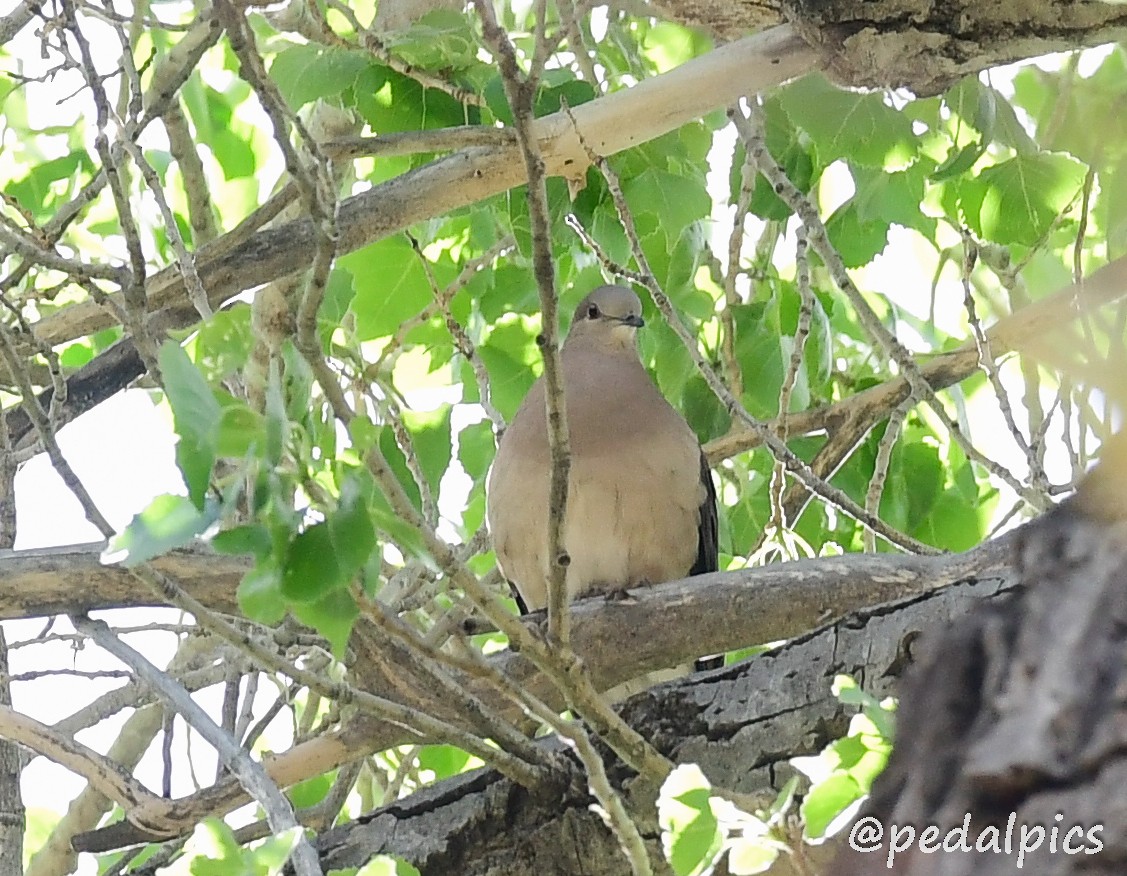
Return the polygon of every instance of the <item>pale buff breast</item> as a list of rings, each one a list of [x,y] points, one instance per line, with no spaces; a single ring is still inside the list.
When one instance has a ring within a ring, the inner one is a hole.
[[[613,354],[593,363],[588,350],[583,369],[575,369],[565,355],[564,364],[572,454],[568,514],[563,542],[571,560],[566,579],[570,597],[681,578],[691,569],[698,550],[699,509],[706,492],[700,480],[700,451],[695,435],[658,392],[637,360]],[[491,471],[488,488],[488,517],[499,564],[505,576],[515,584],[531,610],[546,605],[549,456],[542,384],[537,383],[514,419],[497,453],[506,463]]]

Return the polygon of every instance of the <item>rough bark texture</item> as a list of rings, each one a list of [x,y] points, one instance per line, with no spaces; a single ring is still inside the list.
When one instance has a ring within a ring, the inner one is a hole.
[[[920,629],[965,613],[981,599],[994,600],[1011,586],[1006,575],[958,584],[876,609],[856,613],[760,657],[644,692],[623,704],[622,715],[675,761],[697,763],[720,785],[749,794],[779,788],[792,774],[789,757],[815,753],[846,730],[851,712],[829,694],[831,681],[837,673],[852,673],[877,695],[889,693],[908,660]],[[592,801],[581,784],[551,788],[537,794],[517,787],[491,770],[483,769],[425,790],[352,823],[323,834],[318,843],[326,869],[361,865],[374,854],[387,853],[406,857],[425,874],[535,874],[620,873],[627,866],[608,830],[589,809]],[[652,811],[653,788],[633,788],[626,770],[612,761],[609,775],[626,790],[641,815]],[[656,823],[642,824],[661,861]]]
[[[656,0],[655,7],[667,18],[707,29],[726,41],[788,20],[810,44],[818,48],[831,75],[843,85],[871,87],[905,87],[920,95],[936,94],[961,77],[994,66],[1048,53],[1120,40],[1127,31],[1127,12],[1122,5],[1094,0],[955,0],[946,3],[933,0],[691,0],[683,3],[672,0]]]
[[[574,627],[572,644],[599,690],[605,690],[658,669],[680,665],[698,656],[802,635],[828,621],[875,604],[915,600],[965,579],[1004,576],[1008,571],[1009,543],[1000,539],[960,555],[924,557],[866,554],[820,558],[697,577],[638,590],[630,601],[609,603],[600,598],[579,601],[572,606]],[[399,725],[360,715],[337,731],[305,742],[265,761],[269,774],[285,787],[371,753],[415,741],[413,736]],[[226,812],[247,801],[246,793],[234,778],[229,777],[187,799],[161,801],[161,810],[133,810],[133,817],[146,824],[161,824],[175,818],[187,827],[206,816]],[[520,654],[503,651],[489,658],[494,666],[555,707],[564,708],[558,691]],[[157,838],[124,820],[76,838],[76,847],[86,851],[104,851]],[[0,557],[0,606],[6,602],[6,592],[33,590],[44,575],[33,557]],[[403,680],[400,676],[382,683],[371,674],[390,661],[376,647],[357,659],[369,671],[367,688],[390,695]],[[184,553],[165,558],[183,564],[193,560],[191,579],[203,579],[210,567],[233,594],[237,579],[210,564],[214,557]],[[519,720],[519,711],[482,681],[466,679],[467,685],[509,719]],[[89,568],[98,552],[77,548],[54,555],[68,558],[80,569]],[[460,724],[465,719],[435,698],[428,707]],[[413,703],[430,688],[421,683],[406,702]],[[103,566],[127,583],[132,579],[126,570]],[[152,594],[141,591],[140,604],[151,604]],[[828,688],[821,680],[809,682],[823,694]],[[201,587],[201,598],[211,591]],[[64,578],[56,564],[55,575]]]
[[[0,739],[0,874],[16,874],[22,872],[23,836],[25,828],[26,814],[20,790],[19,777],[23,764],[19,745]],[[0,705],[11,706],[11,694],[10,683],[7,677],[9,670],[7,645],[2,627],[0,630]]]
[[[1016,552],[1019,587],[1006,597],[983,605],[922,648],[923,658],[910,674],[902,694],[897,748],[874,791],[870,809],[887,833],[883,848],[869,853],[851,852],[840,872],[845,876],[894,872],[914,876],[990,876],[1013,873],[1021,856],[1024,871],[1046,876],[1070,874],[1120,874],[1127,871],[1127,801],[1122,790],[1127,779],[1127,588],[1127,443],[1120,443],[1071,501],[1023,530]],[[969,815],[968,851],[923,854],[916,842],[906,846],[887,868],[892,824],[917,830],[936,824],[941,841]],[[1001,852],[990,848],[996,827]]]

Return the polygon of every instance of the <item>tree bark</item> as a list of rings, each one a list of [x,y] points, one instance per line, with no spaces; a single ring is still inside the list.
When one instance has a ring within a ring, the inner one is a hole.
[[[1021,869],[1043,876],[1074,874],[1122,874],[1127,866],[1127,820],[1123,818],[1127,775],[1127,503],[1127,438],[1119,436],[1117,446],[1105,445],[1104,459],[1071,500],[1022,530],[1015,553],[1018,585],[1007,597],[986,603],[922,647],[923,658],[908,678],[901,699],[897,744],[887,769],[876,784],[868,813],[884,827],[883,847],[869,852],[849,851],[839,872],[851,876],[892,872],[909,876],[993,876]],[[951,845],[961,842],[972,851],[922,853],[918,837],[926,825],[935,825],[941,843],[953,829]],[[904,847],[889,860],[893,831],[894,824]]]
[[[839,673],[853,674],[876,696],[887,694],[910,659],[912,643],[921,629],[963,614],[980,600],[995,601],[1010,590],[1013,579],[1005,573],[957,584],[880,607],[854,613],[759,657],[652,689],[628,700],[622,707],[624,717],[673,760],[699,764],[716,785],[749,794],[780,788],[793,774],[788,758],[816,753],[846,730],[852,712],[830,694],[831,681]],[[424,874],[462,873],[477,876],[623,873],[626,864],[611,833],[590,809],[592,800],[584,787],[567,785],[538,793],[519,787],[488,769],[481,769],[426,789],[321,836],[317,843],[326,869],[359,866],[377,853],[406,857]],[[608,759],[608,772],[634,805],[655,860],[663,860],[653,806],[654,789],[636,787],[626,769]]]
[[[609,603],[598,597],[573,604],[573,646],[585,664],[598,690],[605,690],[655,670],[681,665],[697,656],[801,636],[827,622],[873,605],[898,601],[932,607],[931,596],[972,577],[993,579],[1008,574],[1009,540],[998,540],[961,555],[910,557],[877,554],[830,557],[696,577],[636,591],[629,602]],[[268,759],[267,770],[284,787],[368,754],[416,740],[399,726],[362,715],[337,730]],[[161,811],[131,810],[130,817],[144,824],[159,824],[175,818],[187,831],[194,822],[210,814],[226,812],[246,801],[246,794],[234,779],[226,779],[188,799],[160,801]],[[557,690],[518,653],[504,651],[490,657],[494,666],[558,709],[564,707]],[[103,851],[154,838],[126,821],[81,836],[76,845],[85,851]],[[480,680],[466,680],[473,690],[506,716],[517,721],[520,712]],[[0,575],[0,580],[19,590],[20,577]],[[763,688],[778,691],[780,686],[763,680]],[[828,682],[818,692],[819,698],[828,696]],[[126,570],[116,570],[124,579],[132,578]],[[176,559],[182,563],[193,555],[185,554]],[[443,713],[457,723],[461,716]],[[207,557],[194,557],[202,565]]]

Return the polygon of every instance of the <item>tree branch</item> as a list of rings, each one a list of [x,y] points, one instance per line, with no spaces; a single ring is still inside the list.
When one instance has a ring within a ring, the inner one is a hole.
[[[697,763],[716,783],[743,794],[781,787],[795,773],[787,761],[794,756],[813,754],[846,730],[853,710],[842,705],[829,691],[835,674],[853,673],[874,696],[887,696],[910,660],[910,643],[921,628],[963,614],[983,599],[992,600],[1012,586],[1011,578],[989,578],[960,584],[870,611],[856,613],[760,657],[645,692],[624,703],[623,717],[675,761]],[[455,872],[472,876],[537,873],[546,876],[623,871],[622,859],[609,830],[590,810],[591,797],[580,789],[567,789],[560,797],[538,798],[485,768],[448,780],[322,835],[316,840],[326,869],[361,865],[375,850],[409,859],[425,876]],[[609,779],[633,801],[645,791],[625,783],[629,775],[619,762],[608,765]],[[660,857],[660,839],[654,831],[645,836],[648,847]]]
[[[799,636],[849,612],[898,600],[930,600],[934,593],[962,580],[1007,574],[1011,536],[958,555],[940,557],[861,554],[798,561],[761,568],[703,575],[638,591],[631,603],[610,603],[598,598],[573,602],[573,647],[602,691],[659,668],[682,664],[700,655]],[[273,781],[284,787],[368,754],[418,739],[399,725],[363,718],[322,737],[263,761]],[[226,812],[247,801],[237,783],[229,779],[186,800],[166,801],[165,805],[188,824],[208,814]],[[565,706],[554,684],[519,653],[502,652],[489,658],[489,663],[533,695],[558,708]],[[150,838],[127,825],[89,834],[83,849],[97,851]],[[486,685],[476,685],[473,692],[489,699],[502,714],[514,720],[520,712]],[[5,574],[0,561],[0,579],[6,587],[19,585]]]
[[[599,98],[570,110],[589,145],[601,155],[612,154],[655,138],[746,94],[766,89],[815,68],[817,55],[787,25],[737,41],[635,86]],[[527,178],[516,145],[505,148],[470,148],[424,166],[341,202],[338,222],[340,255],[404,230],[413,223],[445,214],[524,183]],[[214,307],[243,290],[308,267],[316,249],[316,229],[309,218],[257,233],[232,252],[224,252],[223,237],[197,251],[197,271]],[[587,166],[587,156],[564,112],[537,119],[532,127],[549,175],[573,176]],[[53,345],[114,325],[113,317],[94,301],[84,301],[45,317],[33,327],[38,338]],[[195,312],[187,300],[183,278],[175,265],[150,277],[147,284],[149,309],[169,308],[182,320],[193,321]]]

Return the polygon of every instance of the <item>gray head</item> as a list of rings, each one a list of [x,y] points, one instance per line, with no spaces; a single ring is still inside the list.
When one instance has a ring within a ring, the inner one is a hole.
[[[604,285],[595,289],[580,302],[574,314],[567,342],[581,341],[606,344],[633,349],[635,332],[645,324],[641,314],[641,304],[637,295],[627,287],[615,285]]]

